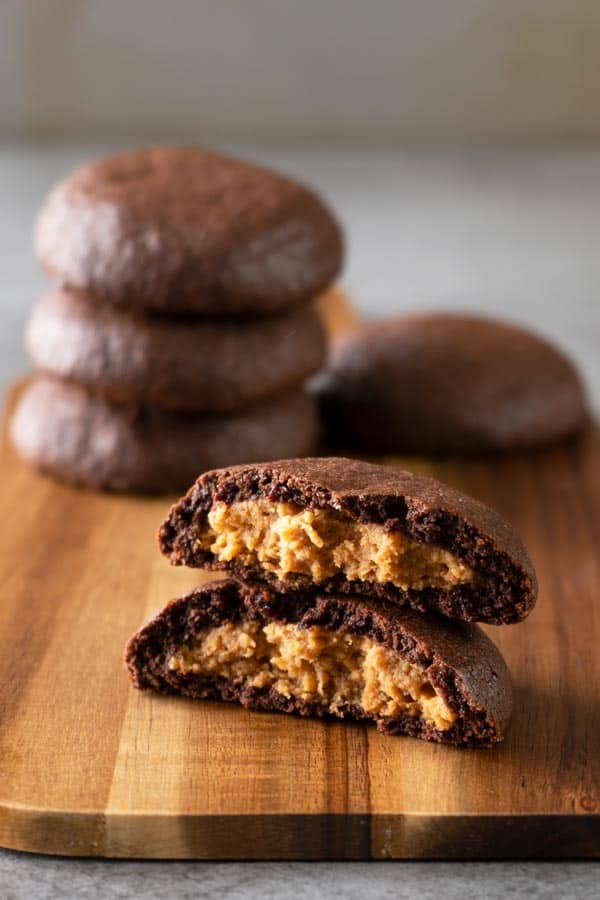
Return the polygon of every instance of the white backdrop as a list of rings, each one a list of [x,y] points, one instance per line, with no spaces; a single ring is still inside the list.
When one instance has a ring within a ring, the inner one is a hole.
[[[284,138],[374,140],[389,138],[424,141],[499,140],[503,141],[588,140],[600,137],[600,2],[594,0],[273,0],[0,0],[0,134],[46,134],[114,131],[192,134],[200,138]]]

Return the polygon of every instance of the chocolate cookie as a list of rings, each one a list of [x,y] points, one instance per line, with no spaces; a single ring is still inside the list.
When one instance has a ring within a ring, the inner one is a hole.
[[[325,593],[374,596],[422,611],[436,611],[452,618],[496,624],[518,622],[531,611],[537,596],[536,575],[526,550],[513,528],[493,510],[438,481],[395,468],[340,458],[308,458],[234,467],[205,473],[171,510],[159,533],[160,548],[173,564],[226,570],[251,580],[267,581],[281,592],[316,589]]]
[[[130,639],[124,655],[132,680],[138,688],[198,698],[236,701],[250,708],[323,717],[329,716],[374,722],[380,731],[390,734],[408,734],[428,741],[487,748],[502,739],[513,707],[510,675],[498,650],[477,626],[453,622],[357,597],[281,595],[264,586],[228,580],[203,586],[172,602]]]
[[[30,355],[38,368],[50,374],[85,386],[117,401],[199,411],[220,412],[241,409],[298,386],[324,364],[326,343],[324,330],[317,313],[310,304],[280,315],[259,320],[210,322],[199,320],[173,320],[122,311],[71,292],[56,290],[43,297],[35,307],[27,328],[26,341]]]
[[[36,234],[37,253],[46,270],[62,284],[129,308],[148,308],[171,314],[214,316],[270,313],[291,307],[319,293],[335,278],[342,261],[342,238],[337,222],[317,196],[306,188],[273,172],[200,149],[161,148],[122,154],[85,165],[55,187],[40,214]]]
[[[583,428],[587,416],[584,392],[574,367],[560,352],[540,338],[518,327],[477,317],[446,314],[427,314],[405,316],[367,326],[338,342],[327,370],[315,380],[315,388],[332,445],[385,453],[467,454],[535,448],[555,443]]]
[[[112,404],[76,386],[40,376],[27,388],[21,398],[12,421],[12,438],[22,457],[36,467],[60,480],[95,488],[149,492],[180,490],[204,467],[228,460],[233,462],[289,452],[306,453],[313,449],[318,433],[313,401],[303,391],[294,392],[236,415],[192,415],[156,408]]]

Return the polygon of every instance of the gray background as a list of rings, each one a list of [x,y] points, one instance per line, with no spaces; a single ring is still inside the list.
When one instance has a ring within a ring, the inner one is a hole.
[[[300,5],[270,0],[170,0],[2,0],[0,14],[0,381],[4,384],[28,368],[19,339],[28,309],[45,282],[33,259],[30,235],[34,214],[50,184],[84,159],[124,147],[162,142],[211,143],[280,168],[317,186],[335,207],[347,228],[349,257],[343,281],[367,318],[415,308],[473,309],[527,323],[562,345],[579,363],[596,410],[600,402],[600,305],[596,299],[600,282],[600,106],[596,100],[600,62],[600,6],[592,0],[463,0],[410,2],[342,0],[306,0]],[[360,897],[597,897],[600,863],[391,863],[379,864],[159,863],[53,859],[0,851],[0,896],[9,898],[110,897]]]
[[[226,900],[247,900],[254,897],[263,900],[312,900],[316,898],[347,898],[351,900],[413,900],[503,900],[507,897],[526,897],[532,900],[561,898],[592,899],[598,896],[598,866],[582,863],[425,863],[180,863],[71,861],[21,856],[6,851],[0,854],[0,880],[5,900],[72,898],[87,900],[139,897],[145,900],[222,898]]]
[[[34,134],[101,133],[117,128],[138,133],[167,129],[205,137],[325,139],[335,141],[407,140],[432,143],[482,141],[489,144],[558,140],[590,141],[600,138],[600,111],[596,96],[599,71],[600,5],[594,0],[335,0],[127,0],[2,0],[0,38],[0,121],[6,129]]]

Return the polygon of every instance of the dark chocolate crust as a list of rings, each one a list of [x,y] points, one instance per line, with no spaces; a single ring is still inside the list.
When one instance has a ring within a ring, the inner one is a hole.
[[[167,147],[124,153],[82,166],[52,190],[40,214],[36,231],[37,254],[49,274],[64,286],[87,291],[96,297],[129,308],[147,308],[169,313],[216,317],[251,313],[264,314],[287,309],[320,293],[338,274],[342,259],[342,236],[337,222],[322,201],[309,189],[267,170],[201,149]]]
[[[311,590],[310,578],[296,574],[283,582],[261,567],[219,562],[212,554],[197,547],[197,533],[214,501],[230,503],[261,497],[276,501],[294,502],[302,507],[336,509],[359,521],[380,523],[388,530],[401,530],[413,539],[448,549],[476,571],[476,581],[446,589],[403,590],[390,583],[348,581],[340,574],[318,585],[318,590],[327,593],[368,594],[425,612],[437,611],[451,618],[495,624],[510,624],[524,619],[534,606],[537,595],[537,579],[526,549],[511,525],[489,507],[433,479],[388,466],[379,466],[356,460],[335,457],[289,460],[217,470],[202,475],[170,512],[159,532],[160,548],[173,564],[227,570],[240,577],[270,582],[278,591]]]
[[[140,407],[111,403],[76,386],[39,376],[26,388],[19,401],[11,425],[12,438],[22,457],[35,467],[59,480],[78,485],[120,491],[155,492],[181,491],[202,467],[229,459],[237,461],[293,449],[297,452],[311,452],[317,440],[317,419],[313,401],[304,392],[296,391],[234,415],[207,415],[176,412],[153,407]]]
[[[131,312],[95,302],[93,297],[56,289],[39,299],[27,326],[26,343],[30,355],[39,370],[101,393],[114,401],[207,412],[222,412],[242,409],[297,387],[324,364],[326,347],[325,333],[318,314],[310,304],[282,314],[258,320],[175,320]]]
[[[343,633],[364,635],[406,657],[409,662],[425,667],[431,683],[459,717],[448,731],[438,730],[433,723],[407,716],[375,719],[379,731],[391,734],[406,734],[426,740],[457,745],[489,747],[503,738],[512,711],[512,690],[509,672],[499,651],[477,626],[421,614],[369,599],[332,595],[280,594],[264,585],[228,580],[203,586],[170,603],[129,640],[125,652],[125,661],[135,687],[197,698],[237,701],[249,708],[317,716],[326,716],[322,706],[293,697],[288,699],[273,689],[242,688],[221,678],[169,671],[167,663],[173,653],[202,629],[244,619],[296,623],[302,628],[318,625]],[[345,711],[346,718],[373,721],[372,717],[354,706]]]
[[[581,382],[570,360],[540,337],[521,328],[502,322],[473,316],[433,313],[405,316],[368,325],[339,341],[333,350],[328,368],[315,379],[314,386],[330,446],[362,449],[370,452],[456,455],[495,453],[544,447],[571,436],[583,428],[587,420],[586,400]]]

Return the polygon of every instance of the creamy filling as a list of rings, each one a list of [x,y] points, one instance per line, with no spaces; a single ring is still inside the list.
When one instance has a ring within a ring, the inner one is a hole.
[[[283,580],[293,574],[304,574],[317,584],[339,573],[347,579],[392,584],[403,590],[431,587],[445,589],[473,581],[475,572],[446,549],[415,541],[398,531],[386,531],[381,524],[361,523],[336,510],[302,508],[294,504],[264,500],[253,500],[227,504],[219,501],[212,506],[198,537],[199,548],[212,552],[222,562],[238,561],[245,565],[259,565]]]
[[[373,718],[404,716],[424,719],[440,730],[449,730],[457,716],[433,687],[424,668],[407,661],[397,653],[364,636],[337,633],[321,626],[300,629],[296,625],[272,622],[264,626],[255,621],[224,624],[203,630],[174,653],[168,663],[169,669],[182,675],[193,674],[222,677],[239,688],[271,688],[287,698],[295,698],[324,707],[330,713],[343,716],[348,707],[358,708]]]

